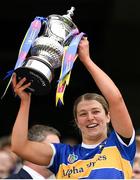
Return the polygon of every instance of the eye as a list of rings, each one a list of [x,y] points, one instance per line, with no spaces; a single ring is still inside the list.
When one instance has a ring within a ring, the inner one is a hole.
[[[97,114],[101,112],[99,110],[95,110],[91,112],[93,113],[91,114]]]
[[[85,112],[83,112],[78,115],[82,117],[83,117],[87,115],[87,113]]]

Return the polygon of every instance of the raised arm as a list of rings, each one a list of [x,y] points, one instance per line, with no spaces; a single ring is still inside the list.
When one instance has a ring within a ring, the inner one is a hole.
[[[52,151],[51,146],[46,144],[37,142],[29,141],[28,138],[28,123],[30,106],[31,98],[31,94],[24,91],[26,88],[30,86],[30,83],[24,84],[26,80],[26,78],[21,79],[17,84],[16,79],[16,75],[14,74],[12,79],[12,83],[15,94],[19,96],[21,100],[20,105],[20,106],[16,119],[12,132],[12,151],[13,151],[23,159],[26,160],[30,161],[37,164],[43,165],[47,165],[51,162],[50,161],[52,155]]]
[[[115,84],[106,73],[102,70],[91,60],[89,50],[89,41],[86,39],[88,38],[83,38],[80,43],[79,45],[78,54],[81,61],[89,72],[93,78],[96,84],[108,102],[109,104],[109,108],[112,126],[113,126],[114,130],[124,137],[129,138],[132,136],[133,130],[133,125],[129,114],[122,96],[119,90],[116,86]]]

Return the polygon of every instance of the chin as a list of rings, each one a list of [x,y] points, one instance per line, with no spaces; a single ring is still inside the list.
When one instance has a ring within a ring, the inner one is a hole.
[[[95,138],[99,136],[99,133],[95,132],[91,132],[93,133],[88,133],[88,136],[92,138]]]
[[[105,135],[101,132],[91,132],[93,133],[88,133],[88,136],[92,138],[97,139],[101,138]]]

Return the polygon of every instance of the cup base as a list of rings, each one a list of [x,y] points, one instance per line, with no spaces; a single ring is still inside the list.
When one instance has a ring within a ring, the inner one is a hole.
[[[27,92],[30,92],[35,95],[41,95],[39,96],[47,94],[50,92],[50,83],[46,76],[42,73],[41,72],[31,68],[25,67],[20,67],[16,69],[15,72],[17,76],[17,81],[18,81],[24,77],[26,77],[26,79],[27,79],[25,83],[30,82],[31,82],[31,86],[26,89]]]

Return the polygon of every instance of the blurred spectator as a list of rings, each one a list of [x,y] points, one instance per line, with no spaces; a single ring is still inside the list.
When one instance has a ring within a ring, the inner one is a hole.
[[[11,153],[9,151],[3,150],[1,148],[0,153],[0,179],[6,178],[7,176],[11,174],[15,166],[15,162],[12,156],[11,157]]]
[[[11,146],[11,135],[7,135],[5,136],[4,136],[0,138],[0,149],[2,149],[8,151],[12,157],[13,160],[15,165],[13,171],[13,172],[17,173],[21,167],[22,165],[22,161],[20,157],[18,156],[13,152],[12,153]]]
[[[140,179],[140,129],[139,129],[137,130],[136,131],[136,153],[133,166],[133,179]]]
[[[72,136],[65,136],[62,140],[63,143],[68,144],[72,146],[77,145],[75,144],[79,144],[79,141],[76,137]]]
[[[29,161],[24,161],[23,164],[23,166],[18,173],[12,175],[7,177],[7,179],[55,179],[55,175],[45,166],[41,166],[33,163]],[[31,141],[41,142],[46,143],[44,142],[56,143],[60,143],[60,135],[59,131],[52,127],[38,124],[37,125],[33,125],[29,130],[28,135],[28,139]]]
[[[135,159],[134,158],[133,172],[133,179],[140,179],[140,152],[136,152]]]
[[[0,149],[8,149],[9,151],[11,144],[11,136],[9,135],[5,136],[4,136],[0,138]]]
[[[137,130],[136,131],[136,147],[137,149],[136,148],[137,152],[140,152],[140,129],[139,129]]]

